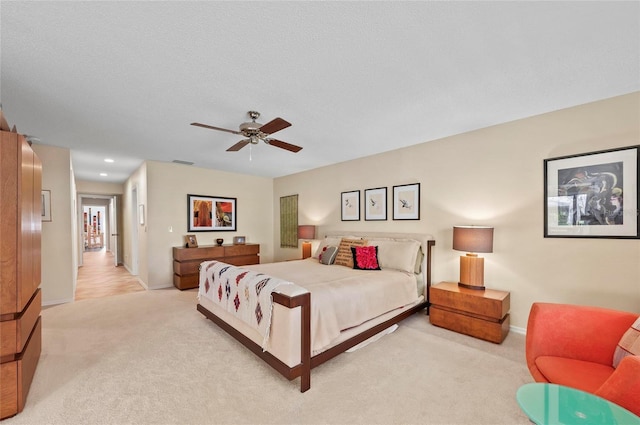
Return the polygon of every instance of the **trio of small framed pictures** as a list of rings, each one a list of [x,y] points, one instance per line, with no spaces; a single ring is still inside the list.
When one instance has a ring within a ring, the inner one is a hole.
[[[393,198],[392,207],[393,220],[420,220],[420,183],[414,183],[410,184],[392,186],[392,194]],[[387,187],[364,189],[364,220],[370,221],[383,220],[387,220]],[[341,192],[341,221],[360,221],[360,216],[361,206],[360,190]]]

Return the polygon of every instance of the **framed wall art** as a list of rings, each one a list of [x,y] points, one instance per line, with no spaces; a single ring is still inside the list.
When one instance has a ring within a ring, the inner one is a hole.
[[[393,220],[420,220],[420,183],[414,183],[403,185],[393,186]]]
[[[544,160],[544,237],[607,238],[618,238],[639,239],[640,217],[638,213],[639,181],[638,173],[640,145],[554,158]]]
[[[380,220],[387,220],[387,187],[382,187],[380,188],[366,189],[364,192],[365,214],[365,220],[369,221]]]
[[[188,232],[211,231],[236,231],[237,205],[237,198],[215,197],[188,194]]]
[[[342,192],[341,195],[341,221],[360,221],[360,190],[354,190],[356,191]]]
[[[41,222],[52,222],[51,213],[51,190],[41,190]]]

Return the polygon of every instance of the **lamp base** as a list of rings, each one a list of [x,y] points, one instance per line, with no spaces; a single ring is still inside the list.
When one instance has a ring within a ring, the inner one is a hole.
[[[472,253],[467,253],[466,255],[460,257],[460,279],[457,285],[467,288],[482,290],[484,290],[484,259]]]
[[[311,252],[312,246],[311,242],[306,242],[305,240],[302,245],[302,259],[305,259],[311,257]]]
[[[485,286],[480,286],[467,284],[460,282],[458,282],[458,286],[465,288],[477,290],[484,290],[486,289]]]

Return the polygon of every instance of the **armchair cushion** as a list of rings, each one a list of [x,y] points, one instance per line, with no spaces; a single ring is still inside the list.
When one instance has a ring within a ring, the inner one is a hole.
[[[535,363],[539,370],[549,382],[574,388],[593,393],[598,390],[614,371],[613,367],[596,363],[573,359],[550,356],[541,356],[536,359]]]

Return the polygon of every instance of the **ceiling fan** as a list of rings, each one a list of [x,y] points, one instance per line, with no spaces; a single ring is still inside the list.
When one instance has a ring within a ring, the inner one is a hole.
[[[295,153],[303,148],[298,146],[279,140],[268,137],[274,133],[292,125],[282,118],[276,118],[264,125],[256,122],[260,115],[258,111],[249,111],[248,115],[253,121],[240,124],[239,131],[226,129],[196,122],[190,124],[191,125],[230,133],[244,136],[246,139],[239,141],[234,145],[227,149],[227,151],[238,151],[248,144],[257,144],[262,141],[269,145],[284,149]]]

